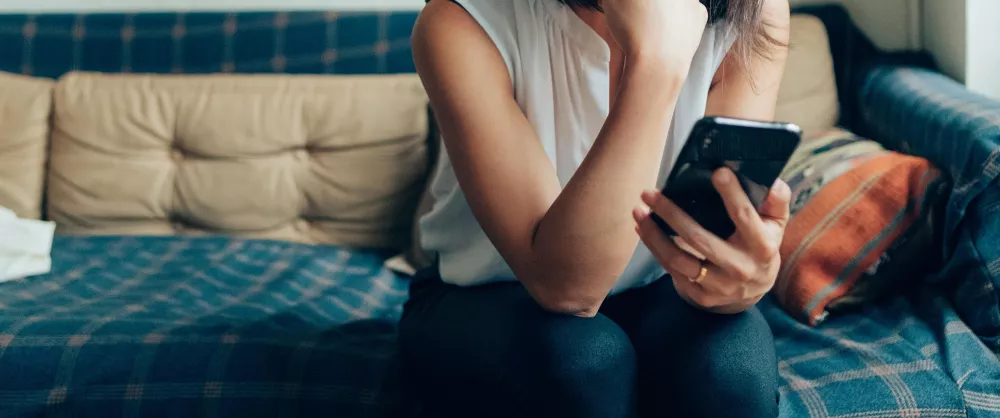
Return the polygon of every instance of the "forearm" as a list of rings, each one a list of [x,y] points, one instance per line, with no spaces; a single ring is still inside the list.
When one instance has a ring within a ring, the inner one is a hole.
[[[525,283],[540,298],[551,297],[559,310],[584,315],[593,314],[629,262],[638,241],[631,216],[631,210],[638,205],[641,192],[655,185],[677,98],[684,79],[684,74],[672,74],[656,61],[626,64],[617,97],[602,130],[579,168],[539,223],[532,244],[537,263],[535,283]]]

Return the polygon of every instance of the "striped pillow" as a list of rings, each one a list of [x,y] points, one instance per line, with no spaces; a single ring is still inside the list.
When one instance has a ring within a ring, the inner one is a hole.
[[[892,290],[899,280],[933,267],[938,254],[939,243],[932,220],[936,203],[944,201],[941,174],[927,160],[885,150],[875,142],[863,139],[844,131],[835,131],[804,143],[797,152],[782,176],[793,190],[793,215],[787,227],[781,249],[783,263],[774,292],[781,305],[793,316],[813,326],[817,325],[833,310],[844,309],[868,302]]]

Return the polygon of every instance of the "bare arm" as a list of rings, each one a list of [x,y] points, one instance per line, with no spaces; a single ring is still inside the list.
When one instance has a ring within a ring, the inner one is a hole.
[[[626,266],[638,242],[630,216],[631,209],[637,205],[641,191],[654,186],[671,119],[684,74],[671,74],[663,62],[638,55],[629,57],[616,98],[606,122],[584,161],[565,188],[561,189],[557,175],[534,132],[515,101],[507,69],[497,49],[479,25],[461,8],[447,1],[432,1],[423,11],[414,29],[413,46],[416,66],[434,107],[447,149],[460,184],[479,224],[532,296],[547,310],[583,316],[593,316]]]
[[[722,196],[728,212],[737,227],[737,233],[725,240],[712,235],[660,194],[655,192],[646,193],[642,199],[658,214],[688,243],[706,259],[707,264],[683,250],[661,233],[646,213],[636,213],[636,219],[643,241],[673,277],[678,293],[692,304],[717,313],[735,313],[744,311],[758,302],[773,287],[780,265],[779,248],[789,216],[790,189],[782,183],[778,183],[759,210],[755,209],[729,169],[724,168],[715,171],[713,183]],[[751,57],[749,75],[741,67],[739,51],[731,52],[725,59],[714,80],[715,86],[709,94],[707,114],[772,121],[787,53],[789,15],[788,0],[766,0],[762,15],[768,35],[777,42],[761,54]],[[699,277],[694,283],[688,279]]]
[[[778,94],[785,66],[789,37],[790,13],[788,0],[765,0],[761,17],[768,35],[780,44],[770,46],[763,56],[753,56],[750,61],[749,71],[752,78],[747,76],[746,70],[741,69],[739,57],[732,51],[724,60],[713,80],[714,87],[709,95],[706,114],[711,115],[768,121],[773,120],[776,107]]]

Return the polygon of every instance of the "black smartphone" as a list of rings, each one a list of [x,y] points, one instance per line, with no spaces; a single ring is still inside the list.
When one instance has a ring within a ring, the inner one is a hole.
[[[735,226],[728,214],[721,196],[715,188],[711,180],[713,173],[721,167],[728,167],[733,171],[753,205],[759,209],[801,140],[801,128],[791,123],[764,122],[720,117],[707,117],[697,122],[681,151],[662,190],[662,194],[671,200],[707,230],[722,238],[729,238],[735,231]],[[661,218],[654,214],[652,218],[668,236],[677,235]]]

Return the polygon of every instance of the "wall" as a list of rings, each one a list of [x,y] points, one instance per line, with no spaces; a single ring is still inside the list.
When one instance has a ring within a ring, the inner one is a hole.
[[[969,4],[966,10],[967,24],[966,66],[965,81],[971,89],[1000,99],[1000,43],[1000,1],[994,0],[968,0]]]
[[[25,12],[108,11],[139,10],[285,10],[303,9],[326,10],[420,9],[424,0],[0,0],[0,12]],[[918,0],[791,0],[795,4],[808,4],[827,3],[832,1],[844,3],[858,24],[881,47],[889,49],[909,49],[919,47],[918,29],[915,23]],[[931,0],[945,2],[952,0]]]
[[[880,48],[894,50],[917,49],[921,48],[920,40],[920,0],[792,0],[792,4],[822,4],[834,2],[843,4],[855,22]],[[953,0],[928,0],[934,2],[938,1],[948,2]]]
[[[967,7],[966,0],[933,0],[923,2],[923,27],[922,40],[925,48],[934,55],[943,72],[960,81],[965,81],[966,56],[966,35],[967,31],[965,13]]]
[[[997,43],[1000,38],[1000,0],[924,0],[923,5],[923,22],[922,39],[927,50],[933,54],[943,72],[959,81],[964,82],[970,89],[993,97],[1000,98],[1000,50]]]

